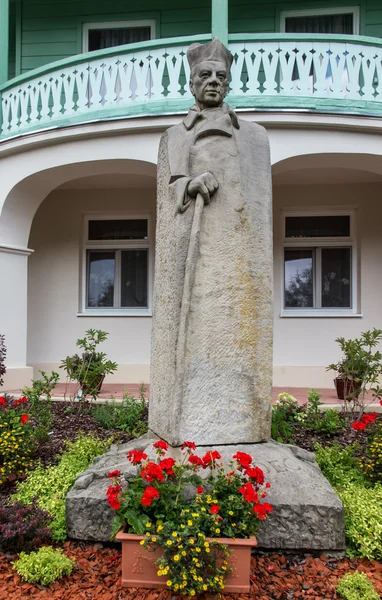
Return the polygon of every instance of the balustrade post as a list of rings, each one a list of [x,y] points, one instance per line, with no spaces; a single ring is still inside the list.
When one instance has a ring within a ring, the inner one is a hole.
[[[228,0],[212,0],[212,33],[213,37],[217,37],[226,47],[228,44]]]
[[[8,80],[8,71],[9,49],[9,0],[0,0],[0,85],[4,83]]]

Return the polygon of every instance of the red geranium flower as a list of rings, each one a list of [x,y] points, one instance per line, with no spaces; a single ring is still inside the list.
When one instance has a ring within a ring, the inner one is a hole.
[[[194,442],[190,441],[186,441],[182,444],[181,449],[182,450],[183,450],[187,448],[194,450],[196,449],[196,444]]]
[[[220,508],[220,506],[216,505],[212,505],[210,508],[210,513],[215,514],[217,514],[219,512]]]
[[[113,471],[108,473],[108,477],[110,478],[114,478],[119,477],[121,473],[120,474],[120,470],[115,470]]]
[[[351,424],[351,426],[354,430],[358,431],[363,430],[366,428],[366,424],[364,422],[360,421],[355,421],[355,422]]]
[[[373,412],[375,413],[368,413],[363,415],[362,420],[365,424],[369,424],[375,422],[377,415],[377,413]]]
[[[267,518],[267,514],[273,510],[272,506],[269,503],[265,502],[262,504],[258,504],[254,505],[253,510],[257,515],[259,519],[259,520],[263,520]]]
[[[145,506],[149,506],[152,504],[153,500],[160,497],[159,491],[154,487],[152,486],[148,486],[145,490],[143,494],[141,499],[141,503]]]
[[[168,449],[168,445],[165,441],[161,440],[159,440],[153,444],[153,447],[156,448],[159,454],[164,454]]]
[[[168,457],[170,458],[165,458],[160,461],[159,465],[161,469],[165,471],[168,475],[174,475],[173,466],[175,465],[176,461],[172,458]]]
[[[203,463],[203,468],[206,468],[211,465],[214,466],[215,461],[221,458],[221,456],[219,452],[215,450],[214,451],[210,451],[205,454],[202,459]]]
[[[24,396],[19,398],[14,401],[13,400],[12,406],[15,407],[26,402],[27,402],[27,398]]]
[[[270,488],[271,486],[272,485],[268,482],[266,482],[265,486],[266,488]]]
[[[250,478],[256,481],[259,485],[263,484],[265,479],[264,477],[264,473],[260,468],[256,466],[257,467],[249,467],[245,469],[245,474]]]
[[[141,450],[130,450],[127,455],[128,460],[134,464],[138,464],[140,463],[147,458],[147,455]]]
[[[200,486],[198,487],[197,487],[196,491],[198,494],[202,494],[204,492],[204,488]]]
[[[164,482],[164,475],[163,471],[161,467],[155,463],[149,462],[141,472],[140,476],[150,483],[156,479],[160,482]]]
[[[199,456],[195,455],[191,455],[188,459],[188,462],[194,465],[199,466],[203,466],[203,461]]]
[[[26,414],[22,414],[21,417],[21,422],[22,424],[26,424],[29,419],[29,416]]]
[[[232,458],[237,460],[238,463],[241,467],[246,468],[252,463],[252,456],[246,453],[238,451],[236,454],[234,454]]]
[[[255,489],[251,483],[247,482],[240,488],[238,490],[244,497],[247,502],[257,502],[258,500],[258,495]]]
[[[5,406],[6,404],[6,398],[4,397],[0,397],[0,405],[1,405]]]
[[[119,501],[118,497],[122,489],[122,485],[111,485],[107,490],[106,494],[108,503],[113,509],[117,510],[119,509],[121,505]]]

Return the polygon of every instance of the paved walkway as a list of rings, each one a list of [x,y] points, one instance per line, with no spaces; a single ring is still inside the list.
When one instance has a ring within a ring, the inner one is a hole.
[[[112,398],[118,400],[122,399],[126,390],[134,397],[139,397],[139,392],[141,384],[137,383],[121,384],[114,384],[104,383],[101,392],[98,397],[99,400],[108,400]],[[308,396],[309,388],[293,387],[274,387],[272,391],[272,402],[275,403],[280,392],[287,392],[296,398],[299,404],[304,404]],[[79,389],[77,385],[73,384],[58,384],[55,389],[52,397],[57,400],[69,399],[76,395]],[[341,405],[341,401],[337,399],[336,392],[334,388],[316,388],[321,395],[320,401],[327,406],[337,406]],[[382,412],[382,407],[375,401],[370,409]],[[19,389],[8,392],[15,396],[21,394]],[[149,392],[150,388],[149,384],[145,384],[146,392],[146,397],[149,397]],[[365,404],[371,403],[371,398],[365,397]]]

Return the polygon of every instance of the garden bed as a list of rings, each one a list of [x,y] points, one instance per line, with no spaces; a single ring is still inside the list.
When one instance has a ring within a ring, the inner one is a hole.
[[[8,558],[0,554],[0,600],[24,600],[29,599],[40,600],[169,600],[174,596],[170,592],[161,590],[125,589],[121,588],[121,554],[118,549],[100,544],[89,544],[68,542],[63,545],[65,554],[76,561],[72,575],[46,587],[23,583],[12,569]],[[378,593],[382,594],[382,565],[376,561],[340,559],[336,558],[303,556],[287,556],[279,554],[266,555],[258,554],[251,559],[251,589],[249,594],[223,595],[224,600],[248,600],[252,598],[259,600],[334,600],[338,598],[335,590],[338,579],[350,571],[357,569],[366,573],[375,586]]]

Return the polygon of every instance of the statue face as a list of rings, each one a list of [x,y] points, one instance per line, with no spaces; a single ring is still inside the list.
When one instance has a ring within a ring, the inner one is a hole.
[[[221,106],[228,90],[228,73],[226,63],[218,61],[205,61],[195,66],[191,72],[190,85],[191,92],[195,98],[198,106],[202,109],[209,107],[214,107]]]

